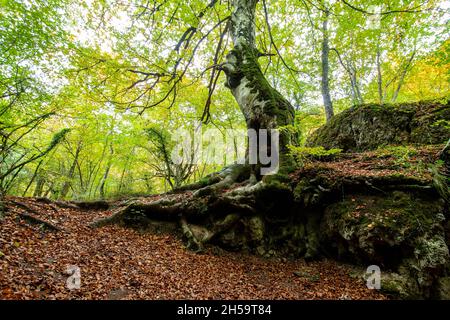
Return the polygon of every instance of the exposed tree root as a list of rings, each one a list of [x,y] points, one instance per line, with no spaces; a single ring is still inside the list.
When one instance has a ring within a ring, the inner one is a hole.
[[[43,197],[39,197],[41,198],[36,198],[37,202],[41,202],[42,203],[55,205],[61,208],[75,209],[79,209],[80,208],[76,205],[72,203],[67,201],[53,200]]]
[[[197,183],[189,185],[166,194],[156,200],[140,199],[120,204],[110,217],[104,218],[92,223],[91,227],[99,227],[109,224],[117,224],[129,226],[138,226],[146,225],[150,221],[164,221],[178,223],[182,232],[187,247],[197,252],[202,251],[206,243],[220,241],[221,236],[230,237],[227,233],[238,225],[245,229],[249,239],[260,239],[255,242],[255,246],[259,246],[258,241],[262,241],[262,236],[255,235],[263,232],[257,228],[264,228],[263,223],[256,222],[256,226],[252,226],[258,219],[253,219],[259,212],[257,197],[267,184],[262,181],[257,182],[255,176],[252,177],[250,166],[237,164],[228,167],[217,173],[213,173]]]
[[[10,200],[9,202],[13,204],[17,207],[27,212],[21,212],[15,211],[15,213],[23,219],[29,222],[29,223],[42,225],[45,228],[52,231],[65,231],[56,225],[48,221],[42,219],[36,216],[36,215],[40,214],[38,212],[24,203],[18,201]]]
[[[233,227],[242,216],[248,216],[256,214],[256,205],[255,192],[264,186],[262,182],[251,184],[248,179],[250,174],[248,167],[238,165],[227,168],[219,173],[210,175],[206,183],[199,183],[184,187],[182,193],[180,189],[174,192],[166,194],[163,198],[148,202],[144,200],[136,200],[120,206],[109,217],[101,219],[92,223],[91,227],[100,227],[108,224],[141,225],[147,221],[160,221],[177,222],[180,226],[183,235],[189,248],[197,252],[202,251],[205,244],[212,241]],[[242,186],[247,180],[247,184]]]
[[[9,201],[9,202],[22,209],[28,212],[35,213],[33,214],[38,214],[38,212],[30,207],[24,203],[17,201],[13,200]]]
[[[84,210],[106,210],[110,208],[110,206],[109,202],[103,200],[100,200],[96,201],[76,201],[71,203],[73,204],[80,208]]]
[[[231,187],[235,183],[244,181],[250,179],[250,166],[240,165],[236,164],[226,168],[220,172],[216,175],[212,176],[211,179],[215,183],[211,183],[203,187],[196,189],[193,196],[199,197],[223,190]]]
[[[16,213],[22,218],[25,220],[26,220],[31,223],[38,224],[44,226],[44,228],[48,229],[52,231],[64,231],[64,230],[57,226],[49,222],[39,218],[31,214],[25,213],[18,213],[20,212]]]
[[[38,202],[48,204],[54,203],[54,201],[48,198],[44,197],[37,197],[34,199]]]
[[[438,157],[443,161],[444,161],[448,162],[449,160],[450,143],[450,139],[449,139],[443,149],[438,153]]]
[[[204,251],[203,250],[203,243],[204,245],[203,237],[200,237],[200,232],[197,232],[197,236],[196,234],[194,234],[193,228],[189,226],[187,222],[185,217],[180,218],[180,225],[184,236],[187,242],[187,247],[196,252]],[[208,233],[206,231],[206,236],[205,234],[204,238],[209,237]]]

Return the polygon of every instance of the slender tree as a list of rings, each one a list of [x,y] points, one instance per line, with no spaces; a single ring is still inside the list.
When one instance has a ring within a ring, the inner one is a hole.
[[[326,118],[326,121],[329,122],[334,115],[334,112],[330,93],[329,82],[329,55],[330,51],[329,42],[328,27],[330,11],[327,8],[323,13],[322,33],[323,35],[322,41],[321,62],[322,79],[321,80],[321,88],[324,106]]]

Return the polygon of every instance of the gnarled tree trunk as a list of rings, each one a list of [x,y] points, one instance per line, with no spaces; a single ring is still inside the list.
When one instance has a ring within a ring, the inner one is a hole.
[[[279,147],[280,159],[280,166],[287,165],[287,145],[295,143],[295,136],[289,131],[282,128],[294,124],[294,107],[279,92],[270,85],[261,70],[258,59],[262,56],[255,44],[255,11],[258,0],[233,0],[234,10],[231,17],[231,36],[233,40],[234,48],[227,56],[227,60],[223,67],[227,77],[226,86],[230,89],[238,104],[245,118],[247,128],[256,130],[265,129],[269,130],[280,129]],[[277,152],[271,149],[269,143],[268,152]],[[261,162],[258,155],[258,163],[260,168]],[[258,141],[258,148],[262,142]]]
[[[156,220],[177,221],[180,226],[188,247],[195,250],[201,250],[204,243],[214,242],[235,248],[245,246],[262,249],[265,239],[265,215],[276,215],[280,211],[289,211],[283,208],[290,202],[291,190],[280,182],[285,175],[271,175],[266,179],[262,179],[261,174],[267,163],[258,151],[256,162],[250,166],[237,164],[226,168],[220,172],[209,175],[197,183],[183,187],[152,201],[137,201],[124,203],[111,217],[97,221],[91,226],[98,227],[111,223],[130,225],[149,226]],[[226,84],[235,98],[244,116],[248,129],[258,131],[262,129],[267,130],[267,136],[258,137],[257,148],[268,149],[262,151],[272,158],[273,153],[277,153],[278,171],[285,173],[292,165],[287,146],[296,143],[296,136],[291,130],[295,115],[293,105],[270,85],[261,70],[258,60],[262,55],[255,46],[255,11],[258,0],[235,0],[231,2],[234,8],[230,21],[230,31],[234,46],[227,56],[225,63],[221,66],[227,77]],[[274,148],[271,142],[273,136],[279,138],[278,149]]]

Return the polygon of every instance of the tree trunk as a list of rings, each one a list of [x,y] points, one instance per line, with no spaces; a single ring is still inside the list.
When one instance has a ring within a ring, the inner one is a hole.
[[[381,62],[381,51],[378,42],[377,47],[376,59],[377,71],[377,77],[378,87],[379,103],[382,104],[384,103],[383,93],[382,82]]]
[[[104,173],[101,181],[99,191],[100,189],[100,195],[101,199],[104,199],[105,197],[105,187],[106,181],[108,177],[112,164],[113,154],[114,156],[114,151],[112,143],[110,145],[110,156]]]
[[[345,63],[339,52],[336,48],[333,48],[329,50],[334,50],[336,54],[341,65],[349,75],[352,94],[353,103],[356,104],[363,104],[364,100],[361,93],[358,82],[356,68],[354,64],[355,63],[350,60],[350,58],[346,59]]]
[[[33,183],[36,178],[38,174],[38,172],[43,162],[43,160],[41,160],[38,164],[34,172],[32,177],[29,182],[22,195],[24,197],[25,197],[29,189]]]
[[[322,30],[323,36],[322,44],[321,63],[322,75],[321,84],[321,88],[324,106],[326,118],[326,121],[329,122],[334,115],[334,112],[330,94],[329,83],[329,54],[330,50],[329,45],[328,29],[329,11],[324,11],[324,17]]]
[[[135,147],[133,147],[131,151],[127,156],[126,160],[125,165],[122,171],[118,188],[117,192],[120,194],[123,192],[123,188],[125,187],[125,182],[124,184],[125,178],[125,176],[128,174],[129,164],[133,155],[134,155],[135,149]],[[128,192],[129,187],[128,189],[125,189],[125,192]]]
[[[404,82],[406,75],[409,70],[416,53],[416,51],[415,49],[413,53],[411,56],[407,62],[407,63],[402,73],[396,89],[393,95],[391,102],[394,103],[397,99],[400,91]]]
[[[238,104],[245,118],[247,128],[256,130],[265,129],[270,130],[293,125],[295,115],[293,106],[275,89],[269,83],[262,73],[258,60],[261,55],[255,45],[255,11],[258,0],[234,0],[232,4],[234,9],[230,21],[230,31],[234,47],[228,55],[223,68],[227,77],[226,86],[230,89]],[[287,146],[296,142],[295,136],[287,130],[280,130],[279,143],[279,164],[281,168],[288,164]],[[258,152],[257,165],[252,168],[252,173],[258,176],[257,168],[262,168],[264,164]],[[257,140],[258,148],[265,142]],[[268,146],[268,154],[273,151],[277,153]]]
[[[61,192],[59,196],[61,198],[65,198],[69,190],[71,184],[71,180],[73,179],[78,159],[79,155],[81,151],[81,144],[82,146],[81,140],[78,144],[77,148],[75,153],[73,162],[69,170],[69,172],[67,176],[67,180],[64,184],[61,190]]]
[[[91,226],[98,227],[111,223],[143,226],[149,220],[178,221],[188,247],[194,250],[202,250],[203,243],[214,242],[228,232],[233,232],[229,239],[234,243],[241,237],[249,240],[254,248],[264,244],[265,222],[263,216],[268,212],[265,208],[277,208],[269,214],[277,215],[275,211],[284,211],[282,203],[286,204],[291,197],[291,191],[285,182],[286,174],[293,164],[288,145],[297,143],[296,136],[291,129],[294,123],[295,112],[293,106],[277,90],[272,87],[264,76],[257,59],[262,56],[255,46],[255,11],[258,0],[233,0],[232,4],[234,9],[230,20],[229,29],[234,46],[221,66],[226,75],[226,84],[235,98],[244,116],[248,130],[257,132],[257,162],[248,147],[247,157],[253,156],[251,166],[236,164],[225,168],[219,172],[208,175],[198,182],[180,188],[144,205],[138,200],[122,206],[113,212],[112,216],[95,221]],[[268,169],[265,154],[277,154],[279,172],[284,174],[271,176],[272,179],[263,179],[263,169]],[[271,205],[259,207],[257,198],[267,200]],[[278,150],[267,142],[279,137]],[[259,130],[267,130],[267,136],[258,137]],[[181,199],[179,193],[188,190]],[[144,214],[137,218],[136,211]]]
[[[33,193],[33,197],[41,197],[43,192],[43,188],[45,184],[45,179],[43,176],[39,175],[38,175],[36,179],[36,184],[35,189]]]
[[[353,97],[356,104],[363,104],[364,100],[361,94],[357,77],[356,69],[353,63],[349,61],[348,64],[348,68],[350,75],[352,90]]]

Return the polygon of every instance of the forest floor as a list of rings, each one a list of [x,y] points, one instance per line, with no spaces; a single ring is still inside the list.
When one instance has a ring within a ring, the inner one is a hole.
[[[144,233],[116,226],[108,226],[97,229],[90,228],[89,224],[97,219],[112,214],[107,210],[84,210],[73,208],[63,208],[31,198],[7,197],[9,212],[0,224],[0,299],[387,299],[376,291],[367,289],[363,280],[354,276],[354,267],[329,260],[311,262],[274,258],[267,259],[248,254],[227,252],[211,246],[204,254],[197,254],[186,249],[178,236],[172,233]],[[77,265],[81,272],[81,288],[70,290],[65,286],[68,277],[67,270],[68,265]],[[29,216],[43,220],[59,229],[55,231],[44,229],[40,224],[30,223]]]
[[[418,183],[430,184],[433,179],[432,172],[428,169],[428,165],[435,163],[439,158],[439,153],[444,147],[444,145],[426,145],[424,146],[395,147],[357,153],[343,153],[330,160],[310,160],[306,162],[303,167],[290,176],[295,180],[302,178],[306,172],[312,171],[316,174],[319,173],[330,180],[355,179],[362,178],[367,180],[372,178],[379,179],[386,177],[401,177],[414,179]]]

